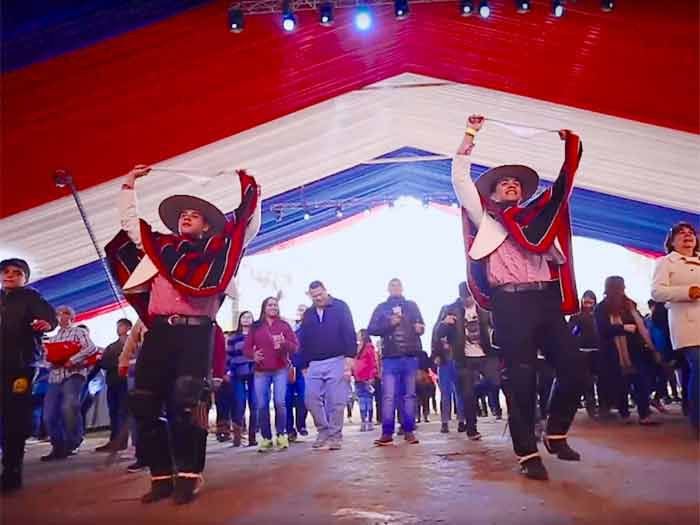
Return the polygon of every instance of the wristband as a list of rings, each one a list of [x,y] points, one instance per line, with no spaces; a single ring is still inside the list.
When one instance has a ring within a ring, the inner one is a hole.
[[[468,127],[464,133],[473,137],[477,137],[476,136],[478,132],[477,130],[471,127]]]

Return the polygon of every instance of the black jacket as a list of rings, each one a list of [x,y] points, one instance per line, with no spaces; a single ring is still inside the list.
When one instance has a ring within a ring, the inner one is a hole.
[[[463,368],[466,364],[466,357],[463,350],[465,346],[465,315],[463,302],[460,298],[453,303],[442,307],[436,324],[433,329],[431,345],[432,349],[431,359],[440,357],[443,362],[454,359],[456,367]],[[488,312],[475,304],[479,318],[481,346],[486,356],[495,355],[490,339],[491,320]],[[453,326],[441,323],[449,313],[455,315],[457,320]],[[447,340],[450,349],[449,353],[444,350],[442,338]]]
[[[41,358],[41,335],[32,329],[31,324],[35,319],[47,321],[51,325],[52,329],[56,327],[57,321],[54,309],[37,291],[31,288],[24,287],[17,289],[0,291],[0,347],[3,373],[11,372],[32,366]]]
[[[370,335],[382,337],[382,359],[407,356],[414,357],[423,349],[420,337],[415,331],[414,325],[417,323],[424,324],[422,316],[416,303],[401,297],[389,297],[387,301],[377,306],[373,313],[367,330]],[[391,325],[391,318],[394,308],[400,308],[402,313],[401,325],[397,326]],[[399,338],[397,331],[400,327],[403,332]]]
[[[568,325],[577,342],[579,348],[594,349],[598,349],[600,344],[597,326],[595,317],[593,313],[581,312],[571,316]]]

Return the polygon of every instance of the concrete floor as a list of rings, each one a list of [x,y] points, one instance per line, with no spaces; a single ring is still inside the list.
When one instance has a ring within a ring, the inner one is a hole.
[[[550,482],[525,481],[519,474],[503,422],[484,417],[479,420],[482,442],[468,442],[462,433],[439,434],[439,423],[420,424],[418,432],[421,444],[378,448],[372,446],[375,433],[360,433],[358,423],[347,425],[343,451],[333,452],[311,450],[312,435],[286,451],[262,455],[249,448],[234,449],[229,444],[209,443],[205,488],[190,506],[176,507],[169,500],[145,507],[137,499],[148,487],[148,475],[125,473],[128,457],[106,467],[105,456],[91,451],[105,440],[94,436],[85,441],[79,455],[60,463],[41,464],[37,458],[49,450],[48,443],[30,443],[26,462],[25,491],[0,499],[2,524],[82,525],[183,524],[271,525],[300,524],[318,525],[441,524],[534,524],[697,525],[700,521],[700,447],[691,437],[686,422],[678,413],[663,417],[663,426],[648,428],[616,422],[602,424],[588,419],[581,410],[571,434],[570,443],[584,455],[582,463],[566,463],[545,455]]]

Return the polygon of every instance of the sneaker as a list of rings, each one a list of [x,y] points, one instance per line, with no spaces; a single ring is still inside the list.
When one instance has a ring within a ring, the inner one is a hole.
[[[203,477],[199,474],[193,475],[195,474],[182,475],[182,474],[177,477],[174,488],[173,497],[175,504],[180,505],[190,503],[201,489],[204,483]]]
[[[393,437],[390,435],[382,435],[380,438],[375,440],[374,444],[378,446],[384,446],[393,445]]]
[[[413,432],[406,432],[404,436],[404,440],[409,444],[418,444],[420,440],[418,440]]]
[[[650,405],[654,407],[659,413],[668,413],[668,411],[664,405],[662,404],[660,400],[656,399],[651,399],[650,401]]]
[[[340,450],[342,449],[342,445],[340,441],[332,441],[329,445],[329,450],[334,451]]]
[[[291,443],[297,442],[297,435],[296,431],[292,430],[292,431],[288,433],[288,441]]]
[[[529,459],[520,463],[521,473],[526,477],[534,480],[545,481],[549,479],[547,471],[544,466],[540,457],[538,456]]]
[[[319,449],[325,446],[328,440],[327,438],[320,435],[318,435],[312,446],[313,449]]]
[[[366,422],[362,422],[360,428],[360,432],[366,432],[367,430],[367,426]]]
[[[285,434],[281,434],[276,436],[276,445],[277,449],[281,450],[285,450],[289,448],[289,440],[287,435]]]
[[[424,416],[424,421],[425,423],[429,423],[430,421],[428,416],[426,416],[428,415]]]
[[[299,434],[302,436],[308,436],[308,432],[306,428],[303,428],[299,430]]]
[[[469,440],[473,441],[477,441],[481,440],[482,436],[478,431],[474,431],[472,432],[467,432],[467,436]]]
[[[258,446],[258,452],[263,453],[267,452],[272,451],[274,447],[273,443],[271,439],[268,439],[262,438]]]
[[[459,433],[463,433],[466,432],[467,428],[466,423],[464,422],[459,422],[458,425],[458,431]]]
[[[137,473],[142,471],[148,468],[147,465],[141,463],[141,462],[137,461],[129,465],[126,469],[128,473]]]
[[[448,423],[442,423],[441,426],[440,433],[447,434],[445,433],[449,433],[449,428]]]
[[[153,503],[169,497],[173,494],[174,486],[174,482],[172,476],[163,476],[156,479],[151,479],[151,490],[141,498],[141,502],[145,504]]]

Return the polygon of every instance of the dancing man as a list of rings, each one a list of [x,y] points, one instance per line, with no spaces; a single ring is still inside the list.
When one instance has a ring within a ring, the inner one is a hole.
[[[130,407],[136,419],[145,458],[151,473],[151,491],[142,497],[142,502],[150,503],[173,495],[175,502],[181,504],[190,502],[201,487],[205,461],[207,426],[207,408],[215,316],[225,295],[236,295],[234,277],[246,246],[257,233],[260,225],[259,188],[253,178],[240,170],[241,202],[230,220],[215,206],[199,198],[186,195],[175,195],[164,200],[159,207],[160,218],[172,234],[155,233],[147,222],[138,219],[134,191],[135,180],[149,172],[149,167],[137,166],[127,175],[118,199],[122,229],[106,248],[112,271],[124,290],[126,297],[148,328],[136,365],[134,390],[130,391]],[[168,423],[161,418],[162,410],[167,407]]]
[[[567,444],[567,433],[576,411],[584,382],[582,357],[562,315],[577,312],[578,303],[574,277],[568,204],[582,151],[580,137],[568,130],[561,130],[558,135],[565,143],[565,160],[558,177],[551,187],[532,198],[538,188],[539,178],[533,169],[520,165],[505,165],[490,169],[473,182],[470,175],[470,154],[474,147],[474,140],[485,119],[479,115],[472,115],[452,165],[452,182],[461,205],[469,287],[480,306],[494,312],[495,331],[505,362],[503,386],[508,404],[510,433],[523,475],[531,479],[546,480],[548,475],[539,455],[534,431],[537,351],[541,349],[556,371],[556,381],[552,389],[549,416],[543,441],[548,451],[563,460],[578,461],[581,456]]]

